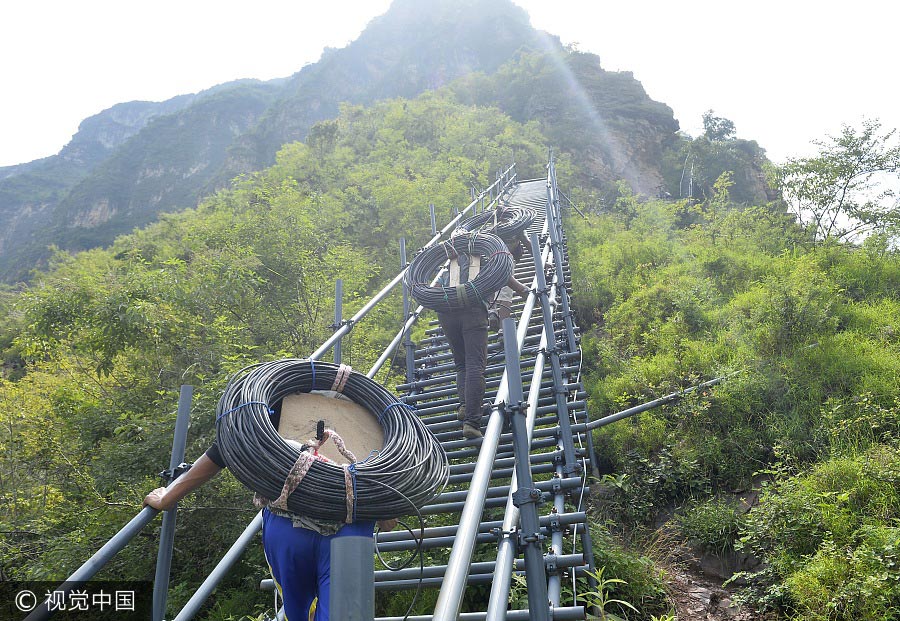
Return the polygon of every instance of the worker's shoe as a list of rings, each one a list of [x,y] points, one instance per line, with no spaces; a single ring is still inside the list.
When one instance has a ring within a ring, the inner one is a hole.
[[[462,433],[463,437],[467,439],[475,439],[482,438],[483,435],[480,429],[468,423],[463,423]]]
[[[458,408],[457,409],[457,419],[461,422],[465,420],[465,404],[460,404]]]
[[[498,331],[501,325],[501,321],[498,312],[494,309],[490,309],[488,313],[488,320],[489,328],[493,331]]]

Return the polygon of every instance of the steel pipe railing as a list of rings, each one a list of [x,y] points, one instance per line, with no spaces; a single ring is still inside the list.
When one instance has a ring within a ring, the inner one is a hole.
[[[153,591],[152,616],[153,621],[162,621],[165,615],[172,558],[173,552],[177,509],[177,505],[163,514]],[[182,465],[185,455],[186,442],[190,416],[190,408],[193,392],[193,387],[188,385],[182,385],[180,391],[172,451],[168,476],[175,478],[177,469]]]
[[[458,541],[451,551],[448,566],[435,608],[434,621],[456,621],[460,611],[465,586],[474,549],[474,543],[478,525],[485,502],[491,467],[495,458],[503,424],[502,417],[497,406],[508,398],[508,371],[505,370],[494,401],[494,406],[485,431],[476,467],[469,490],[469,495],[463,507],[457,537]],[[529,294],[522,312],[516,336],[516,350],[521,350],[527,331],[536,298],[533,292]],[[545,216],[543,227],[545,234],[549,223]],[[509,576],[496,576],[501,580],[510,580]],[[534,281],[530,286],[534,289]]]

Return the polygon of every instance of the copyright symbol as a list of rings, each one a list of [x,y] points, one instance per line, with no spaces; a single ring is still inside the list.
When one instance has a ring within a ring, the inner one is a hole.
[[[19,611],[24,612],[30,612],[37,606],[37,599],[34,593],[28,590],[23,590],[18,593],[15,598],[15,604]]]

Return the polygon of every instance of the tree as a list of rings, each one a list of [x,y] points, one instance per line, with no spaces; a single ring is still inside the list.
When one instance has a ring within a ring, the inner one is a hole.
[[[702,115],[704,131],[704,136],[711,141],[725,141],[734,139],[736,132],[735,124],[730,120],[723,117],[714,116],[713,110],[709,110]]]
[[[895,139],[896,129],[882,133],[879,120],[864,120],[860,130],[844,125],[840,136],[829,136],[828,141],[814,141],[820,148],[818,155],[808,158],[789,159],[780,171],[783,196],[801,224],[814,229],[817,239],[824,240],[851,241],[872,232],[888,233],[900,224],[900,204],[897,199],[896,191],[900,185],[900,146]]]

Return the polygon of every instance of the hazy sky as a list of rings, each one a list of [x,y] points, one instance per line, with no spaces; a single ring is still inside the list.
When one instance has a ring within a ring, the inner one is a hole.
[[[896,34],[898,10],[883,0],[857,0],[852,3],[791,0],[728,2],[708,0],[659,1],[513,0],[529,12],[533,25],[600,57],[603,68],[633,72],[652,98],[670,105],[685,132],[699,134],[702,113],[708,109],[735,122],[739,137],[757,140],[774,161],[811,153],[810,140],[837,133],[844,123],[858,126],[863,118],[879,118],[886,128],[900,127]],[[117,103],[133,100],[159,101],[235,79],[286,77],[319,58],[323,47],[342,47],[358,36],[370,19],[386,11],[391,0],[258,0],[251,2],[232,0],[10,0],[0,6],[3,95],[0,101],[0,167],[55,154],[68,142],[83,119]]]

